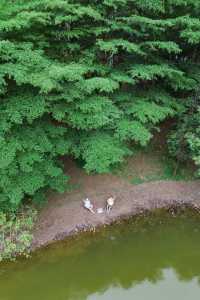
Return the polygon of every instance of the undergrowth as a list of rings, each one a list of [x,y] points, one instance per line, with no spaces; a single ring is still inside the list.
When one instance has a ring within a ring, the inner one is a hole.
[[[0,261],[5,260],[14,260],[18,256],[23,256],[27,257],[29,256],[32,239],[33,238],[32,231],[36,217],[37,213],[35,209],[29,207],[25,207],[17,214],[12,213],[8,214],[0,212]]]
[[[187,181],[195,179],[194,171],[194,167],[192,163],[188,161],[188,163],[184,164],[178,163],[175,159],[171,158],[165,147],[160,147],[150,144],[149,147],[145,148],[138,147],[134,152],[133,156],[128,159],[125,163],[113,171],[114,174],[123,178],[127,180],[133,184],[140,184],[145,182],[149,182],[163,180],[172,180],[177,181],[182,180]]]

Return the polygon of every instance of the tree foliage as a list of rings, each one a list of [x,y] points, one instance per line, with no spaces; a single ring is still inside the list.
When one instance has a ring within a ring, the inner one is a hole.
[[[48,188],[63,191],[67,180],[58,157],[62,155],[71,155],[85,161],[86,171],[106,172],[114,164],[122,161],[131,151],[129,145],[131,141],[143,145],[147,144],[159,123],[169,117],[176,116],[184,111],[188,98],[199,84],[199,60],[198,56],[200,41],[200,2],[191,0],[132,0],[88,0],[84,1],[80,0],[2,0],[0,4],[0,94],[0,205],[1,209],[16,209],[25,197],[38,201]]]
[[[196,164],[197,168],[197,175],[200,176],[200,97],[199,90],[197,90],[196,94],[187,102],[186,109],[185,113],[179,118],[175,128],[170,135],[168,141],[170,153],[178,159],[178,161],[183,161],[183,162],[188,160],[192,161]]]

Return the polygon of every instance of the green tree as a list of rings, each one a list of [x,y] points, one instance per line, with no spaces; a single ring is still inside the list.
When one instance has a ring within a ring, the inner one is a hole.
[[[130,141],[145,146],[151,138],[154,131],[164,119],[181,114],[185,108],[188,96],[198,87],[199,77],[198,55],[200,40],[200,2],[191,0],[136,0],[132,1],[128,0],[34,0],[30,1],[22,0],[2,0],[0,4],[0,85],[1,100],[0,105],[0,208],[16,210],[25,197],[31,198],[36,202],[40,201],[46,189],[64,190],[67,180],[59,160],[60,155],[70,155],[83,160],[87,171],[106,172],[114,164],[122,161],[126,155],[131,154]]]

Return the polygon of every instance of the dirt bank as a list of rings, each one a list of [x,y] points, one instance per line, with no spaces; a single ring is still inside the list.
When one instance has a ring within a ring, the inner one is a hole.
[[[121,218],[126,218],[137,214],[147,210],[152,210],[156,208],[161,208],[183,204],[193,206],[197,209],[200,208],[200,181],[189,182],[160,181],[149,183],[144,183],[139,185],[135,185],[130,184],[124,180],[112,175],[96,175],[92,176],[87,175],[80,169],[71,165],[68,171],[72,178],[72,184],[76,182],[78,185],[77,189],[62,195],[52,195],[47,204],[40,213],[34,232],[33,249],[46,245],[56,240],[59,240],[83,230],[90,230],[98,226],[109,224]],[[116,204],[110,214],[103,213],[94,215],[82,208],[82,200],[86,197],[90,198],[93,202],[96,208],[105,206],[105,201],[111,195],[117,196]]]

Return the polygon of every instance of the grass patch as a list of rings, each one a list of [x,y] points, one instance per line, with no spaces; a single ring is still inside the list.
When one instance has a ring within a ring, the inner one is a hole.
[[[187,181],[195,179],[194,172],[194,168],[190,162],[187,164],[178,164],[176,160],[172,159],[167,152],[165,148],[162,148],[152,143],[148,147],[144,149],[140,147],[136,148],[132,157],[128,158],[127,161],[113,171],[114,174],[127,180],[133,184],[140,184],[145,182],[149,182],[161,180],[176,180],[174,181],[183,180]]]
[[[175,173],[176,166],[174,166],[174,161],[167,159],[160,168],[162,169],[154,173],[145,175],[145,174],[141,177],[134,176],[134,177],[131,181],[131,183],[135,184],[139,184],[144,182],[148,182],[162,180],[173,180],[175,181],[184,180],[186,181],[194,179],[193,175],[186,169],[182,166],[183,167],[178,167],[177,171]]]

